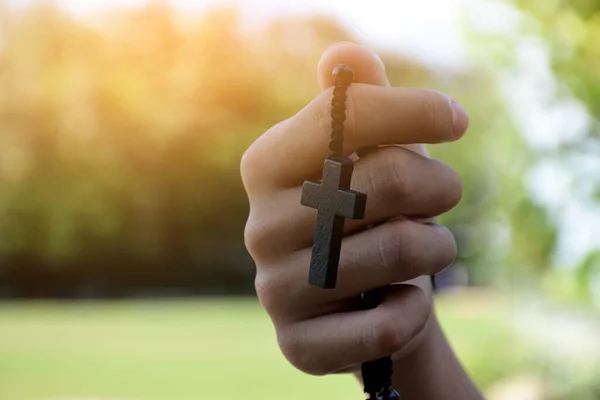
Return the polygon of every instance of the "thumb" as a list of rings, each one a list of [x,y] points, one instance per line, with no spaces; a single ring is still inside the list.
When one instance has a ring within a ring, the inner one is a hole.
[[[322,91],[333,85],[333,81],[332,72],[337,64],[343,63],[351,66],[355,73],[355,82],[383,86],[390,86],[387,79],[385,67],[380,57],[364,46],[348,42],[341,42],[333,45],[326,49],[322,55],[318,64],[317,71],[318,81]]]

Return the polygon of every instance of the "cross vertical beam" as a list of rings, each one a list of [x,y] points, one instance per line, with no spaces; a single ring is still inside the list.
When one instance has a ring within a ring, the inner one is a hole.
[[[329,157],[324,164],[323,177],[321,182],[306,181],[303,186],[301,204],[313,208],[317,209],[317,221],[314,234],[309,276],[309,283],[322,288],[334,288],[337,280],[337,274],[344,228],[345,218],[363,219],[366,205],[366,194],[349,190],[353,168],[353,161],[344,157]]]

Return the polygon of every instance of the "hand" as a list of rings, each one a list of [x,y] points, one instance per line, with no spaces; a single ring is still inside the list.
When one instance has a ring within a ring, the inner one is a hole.
[[[363,362],[414,348],[433,311],[427,285],[397,284],[440,272],[453,261],[457,248],[451,233],[446,228],[432,222],[435,217],[453,208],[461,199],[461,185],[457,174],[447,165],[429,158],[422,143],[439,143],[458,140],[466,130],[468,118],[462,107],[445,95],[431,90],[389,87],[382,61],[363,46],[344,43],[329,48],[323,55],[318,67],[319,82],[324,91],[297,114],[269,129],[244,154],[241,165],[242,178],[250,201],[250,213],[245,232],[246,245],[257,266],[256,288],[259,299],[274,323],[282,352],[295,367],[310,374],[319,375],[356,369]],[[316,211],[300,204],[302,182],[308,179],[319,179],[324,159],[327,155],[330,130],[331,72],[337,63],[347,63],[355,69],[356,81],[349,87],[344,146],[346,153],[356,158],[351,189],[368,194],[365,220],[346,220],[336,289],[328,290],[312,287],[307,282]],[[383,301],[375,310],[358,311],[361,293],[387,285]],[[360,148],[385,145],[359,159],[353,154]]]

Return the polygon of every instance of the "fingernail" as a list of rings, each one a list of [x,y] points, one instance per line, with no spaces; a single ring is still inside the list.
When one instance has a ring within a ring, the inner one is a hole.
[[[465,132],[468,126],[469,120],[468,116],[464,108],[457,102],[454,99],[450,98],[450,105],[452,110],[453,118],[454,135],[456,139],[457,138],[461,137]]]

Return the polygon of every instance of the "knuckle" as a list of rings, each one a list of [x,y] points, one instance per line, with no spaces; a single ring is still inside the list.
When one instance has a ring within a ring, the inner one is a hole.
[[[310,352],[308,350],[306,345],[303,341],[301,335],[294,333],[289,329],[277,330],[277,340],[282,353],[289,363],[297,369],[307,374],[315,376],[321,376],[330,373],[324,366],[314,362]]]
[[[422,104],[423,114],[423,120],[427,128],[434,130],[436,130],[437,126],[438,112],[438,103],[436,98],[432,96],[427,96],[424,100]]]
[[[317,106],[317,110],[314,114],[320,118],[318,119],[327,119],[331,111],[331,100],[333,96],[333,87],[329,87],[322,92],[315,98],[315,102]]]
[[[371,190],[375,197],[386,203],[395,201],[407,191],[408,181],[407,174],[404,173],[405,166],[395,152],[382,150],[381,155],[377,162],[370,163],[369,174],[369,181],[371,186]]]
[[[333,88],[328,88],[321,93],[310,103],[308,112],[301,114],[308,116],[312,119],[308,126],[313,126],[320,130],[328,131],[331,119],[331,99],[333,95]]]
[[[264,175],[268,174],[269,170],[266,161],[269,160],[265,153],[267,150],[273,146],[273,138],[278,136],[280,132],[288,129],[293,120],[293,117],[286,120],[281,121],[274,125],[261,135],[252,144],[243,154],[240,161],[240,172],[243,183],[247,191],[251,191],[257,184]]]
[[[388,280],[394,281],[398,274],[399,264],[401,264],[401,256],[405,254],[405,252],[401,250],[400,246],[406,246],[405,241],[401,239],[402,233],[398,231],[400,227],[393,226],[392,229],[395,231],[391,234],[379,236],[379,247],[378,249],[379,261]]]
[[[423,119],[426,129],[431,131],[440,136],[442,140],[452,136],[453,125],[450,117],[448,118],[451,114],[450,106],[446,96],[441,93],[432,90],[429,95],[424,97],[422,104]]]
[[[270,241],[273,236],[273,227],[267,223],[258,218],[254,218],[252,212],[244,228],[244,242],[247,249],[254,261],[258,263],[263,262],[268,255],[269,251],[269,245]]]
[[[395,234],[390,235],[391,247],[393,246],[394,250],[395,261],[397,273],[399,279],[411,278],[420,275],[419,266],[419,255],[415,248],[415,243],[417,239],[416,234],[414,231],[414,225],[411,223],[398,223]]]
[[[261,229],[259,225],[255,223],[251,222],[251,218],[249,218],[244,230],[244,240],[245,246],[252,257],[256,261],[259,256],[262,239],[264,236],[264,229]]]
[[[274,276],[274,274],[268,274],[263,271],[258,273],[255,279],[255,288],[260,304],[272,317],[281,314],[288,294],[289,294],[289,288],[285,281]]]
[[[325,132],[326,132],[330,129],[332,106],[331,102],[333,97],[333,86],[325,90],[316,97],[310,105],[311,110],[305,114],[310,116],[315,119],[311,121],[312,125]],[[354,139],[355,125],[355,108],[352,99],[354,98],[352,94],[353,86],[348,89],[348,100],[346,103],[346,111],[345,109],[346,118],[344,124],[345,135],[350,142]]]
[[[252,177],[257,163],[258,157],[256,147],[256,141],[255,144],[251,145],[244,153],[241,158],[240,165],[240,172],[243,184],[247,188],[251,186]]]
[[[387,318],[379,320],[379,322],[370,326],[370,328],[365,331],[363,338],[363,344],[376,358],[386,354],[392,354],[399,350],[404,345],[402,337],[395,325],[392,319]]]

